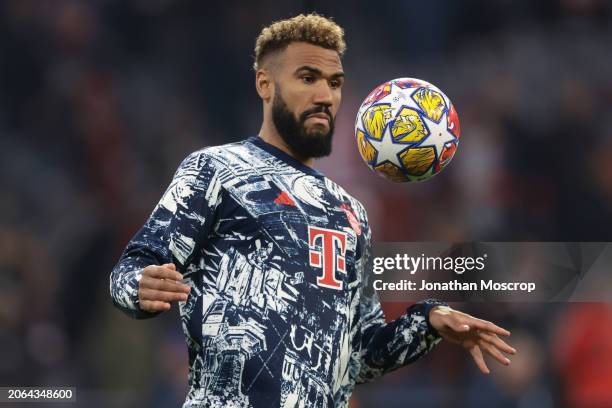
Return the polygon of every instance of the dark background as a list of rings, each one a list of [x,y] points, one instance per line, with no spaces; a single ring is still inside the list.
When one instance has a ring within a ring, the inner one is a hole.
[[[333,18],[345,29],[348,48],[344,61],[347,81],[337,121],[333,155],[316,166],[366,205],[375,241],[612,241],[612,57],[611,2],[603,0],[548,0],[536,1],[482,0],[300,2],[296,1],[218,2],[163,0],[2,0],[0,8],[0,385],[76,385],[78,406],[151,407],[179,406],[186,391],[187,355],[175,310],[152,321],[132,321],[112,307],[108,290],[109,273],[128,240],[143,223],[165,189],[180,161],[189,153],[204,146],[236,141],[259,132],[262,107],[254,88],[253,47],[261,28],[275,20],[314,10]],[[464,304],[456,307],[497,322],[513,330],[512,344],[521,352],[510,369],[496,369],[490,377],[481,376],[462,350],[444,344],[428,358],[370,385],[358,387],[353,407],[464,407],[481,406],[512,407],[612,407],[612,305],[604,303]],[[353,137],[354,118],[361,101],[376,85],[397,77],[418,77],[439,86],[452,100],[461,118],[462,140],[453,162],[437,177],[422,184],[398,185],[379,178],[361,162]],[[405,305],[385,304],[389,319],[401,313]]]

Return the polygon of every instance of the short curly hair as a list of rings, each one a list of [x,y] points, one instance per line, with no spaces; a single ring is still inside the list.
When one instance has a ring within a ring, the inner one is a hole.
[[[346,50],[346,45],[344,39],[344,30],[332,20],[315,13],[305,15],[301,14],[289,19],[277,21],[268,26],[263,29],[256,40],[254,62],[253,67],[255,71],[261,67],[262,62],[266,56],[278,51],[284,50],[291,42],[305,42],[336,51],[341,58]]]

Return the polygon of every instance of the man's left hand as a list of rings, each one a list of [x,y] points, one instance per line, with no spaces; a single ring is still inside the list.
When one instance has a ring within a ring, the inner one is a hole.
[[[515,354],[516,350],[503,341],[497,336],[509,336],[510,332],[488,321],[478,319],[465,313],[458,311],[446,306],[436,306],[430,312],[429,317],[429,321],[431,325],[440,335],[444,339],[468,349],[478,368],[485,374],[489,374],[490,370],[484,360],[483,355],[483,350],[497,361],[506,366],[510,364],[510,360],[501,353]]]

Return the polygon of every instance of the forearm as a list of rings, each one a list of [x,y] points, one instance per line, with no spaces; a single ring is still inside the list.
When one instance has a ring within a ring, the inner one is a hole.
[[[428,353],[441,339],[429,323],[429,312],[433,307],[444,303],[435,301],[424,301],[411,306],[404,315],[389,323],[384,323],[384,318],[379,318],[378,322],[369,326],[363,334],[361,361],[361,369],[357,381],[358,383],[367,382],[414,361]]]
[[[145,224],[132,239],[111,274],[110,283],[110,290],[114,305],[133,318],[148,318],[157,314],[142,311],[139,304],[139,284],[144,268],[153,265],[175,264],[176,271],[182,272],[203,241],[208,235],[215,215],[215,211],[220,202],[220,183],[215,169],[201,150],[190,155],[182,162],[174,176],[172,181]]]

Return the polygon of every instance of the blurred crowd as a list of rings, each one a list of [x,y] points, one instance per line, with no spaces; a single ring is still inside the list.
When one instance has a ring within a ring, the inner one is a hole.
[[[604,0],[547,0],[537,1],[481,0],[420,2],[312,1],[213,2],[162,0],[5,0],[0,5],[0,182],[4,187],[0,195],[0,385],[77,385],[79,406],[177,407],[186,391],[187,355],[175,310],[152,321],[130,321],[111,306],[107,277],[126,243],[147,218],[184,156],[202,147],[241,140],[258,132],[261,121],[261,104],[254,89],[252,63],[254,41],[264,24],[312,9],[332,17],[345,28],[348,49],[344,62],[347,78],[342,108],[337,118],[333,155],[317,166],[365,204],[376,241],[612,241],[612,52],[612,4]],[[496,406],[501,407],[612,407],[612,308],[611,304],[460,305],[469,312],[495,320],[514,331],[512,342],[520,352],[511,369],[496,369],[491,377],[482,377],[459,350],[445,344],[430,357],[379,382],[358,388],[353,407],[389,406],[440,407]],[[452,163],[430,182],[398,186],[377,177],[361,162],[353,137],[354,117],[363,98],[379,83],[398,77],[423,78],[444,90],[458,110],[462,130],[461,145]],[[400,313],[398,304],[385,305],[389,318]]]

